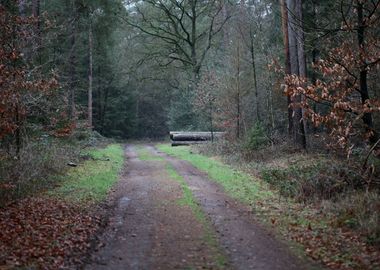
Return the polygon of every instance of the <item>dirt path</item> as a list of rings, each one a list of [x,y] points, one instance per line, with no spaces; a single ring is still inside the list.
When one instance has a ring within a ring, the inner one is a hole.
[[[138,157],[135,146],[128,146],[125,151],[128,158],[127,165],[115,190],[113,200],[117,203],[110,224],[102,238],[103,247],[93,254],[91,261],[84,269],[242,269],[281,269],[285,270],[302,269],[312,269],[311,264],[306,264],[289,253],[287,247],[275,240],[268,232],[255,222],[250,209],[238,203],[225,195],[219,186],[208,179],[206,175],[196,169],[186,162],[173,158],[161,153],[151,146],[143,146],[152,158],[142,160]],[[168,174],[168,166],[172,167],[184,180],[194,195],[200,207],[206,216],[206,223],[201,221],[198,214],[188,205],[181,203],[184,195],[183,187]]]

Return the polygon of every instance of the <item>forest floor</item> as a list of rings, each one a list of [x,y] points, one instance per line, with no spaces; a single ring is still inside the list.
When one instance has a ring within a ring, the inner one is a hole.
[[[276,188],[263,180],[262,176],[250,173],[243,162],[238,167],[223,160],[221,156],[200,154],[202,149],[191,147],[172,147],[168,144],[155,144],[137,143],[125,145],[107,143],[84,149],[81,153],[76,167],[71,167],[49,180],[43,190],[20,199],[12,201],[0,208],[0,269],[195,269],[322,269],[322,264],[325,268],[344,270],[380,269],[380,251],[377,246],[366,242],[366,238],[355,230],[340,225],[335,221],[342,218],[326,214],[324,209],[282,197]]]
[[[109,224],[101,238],[99,247],[93,254],[85,269],[264,269],[319,269],[321,268],[293,253],[290,247],[275,238],[273,232],[258,223],[251,208],[228,196],[220,185],[210,180],[207,175],[194,167],[186,161],[167,155],[151,145],[130,145],[125,148],[127,160],[118,183],[113,189],[110,200],[115,205]]]

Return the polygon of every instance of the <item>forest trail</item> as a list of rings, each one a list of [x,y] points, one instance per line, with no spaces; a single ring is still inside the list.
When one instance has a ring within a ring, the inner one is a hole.
[[[186,162],[166,155],[150,145],[138,146],[126,146],[127,163],[112,196],[116,204],[110,223],[102,238],[102,247],[93,254],[90,262],[84,269],[243,269],[251,269],[272,270],[313,269],[313,267],[292,255],[285,245],[275,240],[273,236],[256,222],[250,209],[225,195],[222,189],[204,174]],[[139,153],[139,149],[146,152],[143,158]],[[192,197],[195,203],[190,202]]]

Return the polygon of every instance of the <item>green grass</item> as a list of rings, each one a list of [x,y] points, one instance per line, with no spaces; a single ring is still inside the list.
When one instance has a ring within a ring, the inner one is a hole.
[[[226,265],[227,261],[221,252],[214,232],[211,225],[207,219],[205,215],[193,196],[192,192],[182,176],[178,174],[172,165],[168,164],[167,163],[166,168],[170,178],[178,182],[182,188],[183,196],[179,202],[181,205],[190,207],[194,215],[199,222],[203,225],[204,231],[204,239],[207,244],[217,253],[216,262],[218,267],[222,268]]]
[[[190,147],[172,147],[167,144],[159,144],[156,148],[168,154],[187,161],[200,170],[206,172],[210,179],[222,185],[226,192],[233,197],[246,203],[250,203],[270,197],[275,196],[266,185],[252,176],[236,170],[227,165],[226,165],[221,162],[208,157],[193,153],[190,151]]]
[[[118,174],[123,164],[124,158],[124,154],[121,145],[113,144],[101,149],[93,149],[85,153],[92,158],[74,168],[70,169],[68,173],[65,175],[61,185],[48,193],[51,196],[57,197],[74,203],[85,204],[89,204],[101,201],[105,199],[109,190],[118,178]]]

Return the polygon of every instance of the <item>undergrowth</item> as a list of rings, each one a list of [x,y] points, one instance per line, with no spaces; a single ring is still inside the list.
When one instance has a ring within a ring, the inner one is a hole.
[[[271,186],[285,200],[292,200],[313,207],[317,207],[321,205],[334,205],[323,210],[335,227],[352,229],[360,233],[371,244],[380,245],[380,226],[373,224],[379,224],[380,206],[378,183],[379,179],[376,171],[369,176],[367,171],[363,171],[362,162],[356,155],[349,160],[335,156],[331,153],[327,154],[319,150],[317,151],[312,149],[310,153],[298,152],[289,147],[289,142],[285,141],[271,147],[263,147],[248,155],[243,148],[223,142],[198,148],[201,153],[211,156],[217,155],[222,157],[223,161],[245,171],[253,173]],[[372,164],[377,160],[371,160]]]
[[[20,199],[50,187],[55,184],[57,180],[56,176],[67,169],[67,162],[77,162],[79,155],[77,148],[58,140],[50,139],[45,138],[41,141],[27,143],[16,156],[0,151],[0,206],[9,203],[15,200]]]
[[[3,206],[26,197],[34,195],[42,191],[50,189],[59,183],[68,168],[68,163],[79,163],[84,149],[91,147],[106,145],[110,142],[94,131],[90,131],[86,128],[76,130],[71,136],[59,138],[46,134],[38,134],[30,138],[24,139],[21,149],[18,150],[11,146],[0,145],[0,206]]]

